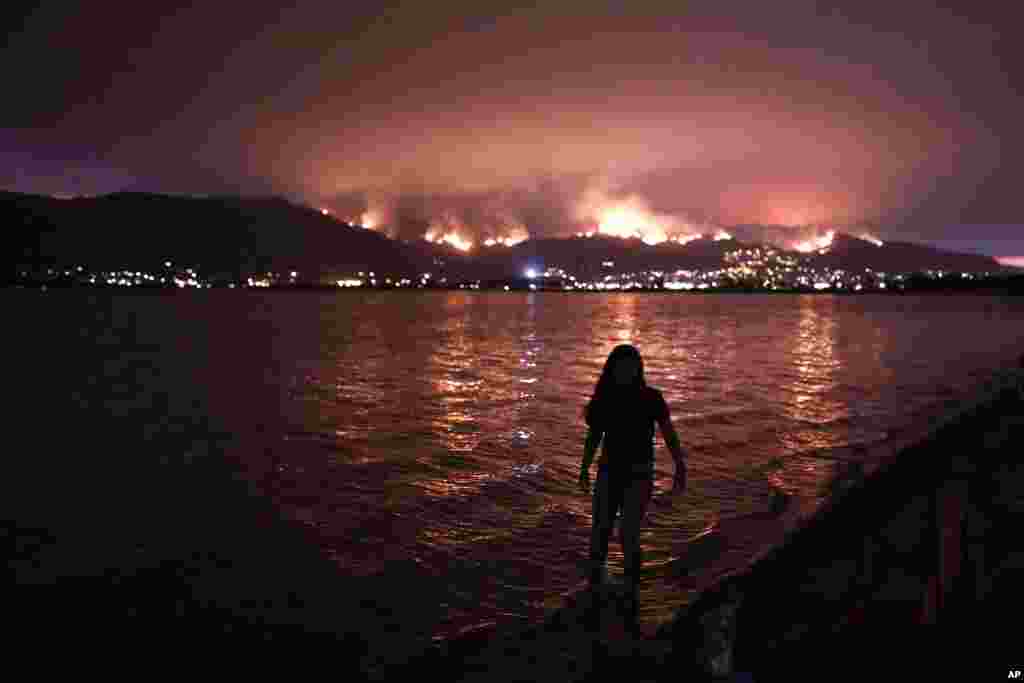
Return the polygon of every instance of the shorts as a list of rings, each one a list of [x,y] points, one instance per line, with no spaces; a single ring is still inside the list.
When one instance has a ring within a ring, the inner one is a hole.
[[[615,465],[601,464],[598,469],[597,482],[597,491],[607,491],[607,506],[606,509],[612,520],[616,517],[624,502],[626,491],[635,480],[654,480],[653,463],[636,463],[625,465]]]

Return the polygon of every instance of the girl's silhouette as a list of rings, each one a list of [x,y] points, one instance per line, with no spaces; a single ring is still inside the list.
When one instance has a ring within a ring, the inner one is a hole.
[[[625,576],[630,608],[629,625],[635,635],[638,629],[638,592],[641,561],[639,529],[653,490],[654,460],[654,424],[658,424],[675,463],[673,494],[684,491],[686,474],[685,464],[686,456],[671,421],[668,407],[660,391],[646,384],[641,356],[635,346],[623,344],[614,348],[608,356],[592,397],[584,409],[584,417],[588,427],[579,482],[584,493],[590,492],[590,467],[598,446],[602,445],[596,484],[593,491],[593,522],[591,539],[589,588],[593,589],[602,582],[612,526],[620,509],[619,532],[625,560]]]

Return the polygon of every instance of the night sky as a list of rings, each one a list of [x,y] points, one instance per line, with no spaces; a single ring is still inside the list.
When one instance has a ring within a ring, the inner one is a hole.
[[[366,210],[399,227],[440,216],[471,231],[495,222],[526,226],[533,236],[571,233],[587,197],[626,200],[686,224],[865,225],[883,239],[907,239],[999,256],[1024,256],[1024,225],[1018,200],[1024,169],[1024,87],[1013,3],[964,2],[956,12],[913,1],[827,3],[801,2],[547,2],[530,9],[521,4],[484,2],[348,3],[308,2],[287,10],[264,3],[93,2],[67,2],[1,18],[10,29],[0,49],[6,95],[0,137],[0,189],[53,194],[89,194],[128,190],[199,194],[278,194],[354,216]]]

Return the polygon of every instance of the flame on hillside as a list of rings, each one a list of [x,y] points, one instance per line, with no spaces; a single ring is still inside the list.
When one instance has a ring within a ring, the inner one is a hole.
[[[373,210],[369,210],[362,213],[357,223],[364,228],[373,230],[379,228],[383,222],[380,212]]]
[[[830,230],[824,234],[792,244],[790,248],[796,251],[804,253],[810,253],[816,251],[822,252],[830,248],[833,242],[835,235],[835,230]]]
[[[430,242],[449,245],[462,251],[471,251],[477,244],[471,236],[479,235],[481,231],[478,227],[466,224],[457,212],[447,211],[430,221],[428,230],[423,237]],[[484,247],[513,246],[527,239],[529,235],[524,224],[508,216],[505,220],[494,221],[488,231],[488,236],[479,241]]]
[[[425,241],[441,244],[447,244],[462,251],[470,251],[474,245],[473,241],[461,237],[457,232],[437,233],[428,230],[424,237]]]
[[[624,238],[637,238],[649,245],[671,242],[683,244],[702,237],[697,225],[681,217],[653,211],[642,197],[633,194],[623,198],[612,198],[601,190],[592,188],[577,202],[574,211],[576,220],[594,227],[589,230],[575,233],[579,237],[590,237],[596,234]]]

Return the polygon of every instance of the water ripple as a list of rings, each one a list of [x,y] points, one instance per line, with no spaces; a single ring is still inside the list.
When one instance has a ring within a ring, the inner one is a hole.
[[[580,414],[610,349],[628,339],[644,353],[649,382],[663,391],[684,444],[691,450],[688,492],[679,500],[668,498],[674,467],[658,437],[655,491],[642,541],[651,574],[646,600],[671,605],[686,593],[669,569],[678,566],[703,531],[730,532],[729,551],[719,562],[741,563],[753,556],[776,531],[773,502],[780,491],[798,501],[817,501],[840,465],[889,438],[886,434],[920,422],[936,405],[962,396],[1002,360],[990,339],[1024,339],[1024,317],[1011,301],[993,303],[1006,315],[980,314],[969,301],[951,309],[945,297],[739,297],[624,294],[590,297],[435,292],[415,296],[252,299],[262,307],[223,333],[227,340],[260,324],[304,332],[269,336],[264,386],[281,390],[248,396],[249,406],[266,399],[266,412],[287,423],[283,437],[251,455],[247,469],[285,514],[312,530],[339,566],[358,574],[384,571],[392,562],[415,557],[423,571],[459,577],[438,587],[437,600],[450,606],[438,634],[490,620],[540,618],[545,600],[577,585],[589,544],[591,501],[576,489],[585,428]],[[731,568],[712,563],[691,569],[688,582]],[[608,555],[612,571],[622,571],[622,557],[614,538]],[[135,360],[126,359],[126,386],[132,385]]]

